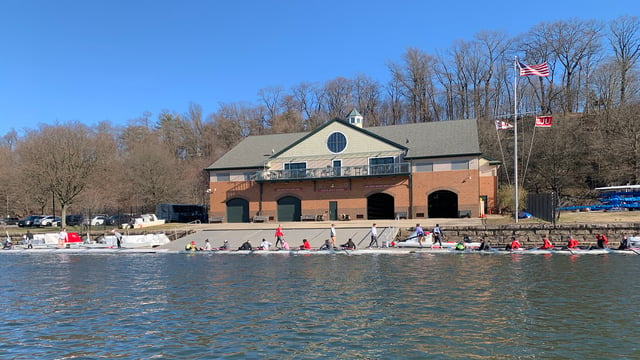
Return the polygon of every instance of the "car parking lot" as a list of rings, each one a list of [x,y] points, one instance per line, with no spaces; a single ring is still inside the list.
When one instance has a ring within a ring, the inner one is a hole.
[[[0,218],[0,225],[11,226],[13,226],[18,225],[19,219],[20,218],[14,217],[6,217],[4,218]]]

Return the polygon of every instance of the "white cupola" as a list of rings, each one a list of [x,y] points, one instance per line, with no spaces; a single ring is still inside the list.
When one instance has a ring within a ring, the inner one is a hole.
[[[347,115],[346,120],[349,124],[362,128],[363,126],[363,117],[354,107],[351,112]]]

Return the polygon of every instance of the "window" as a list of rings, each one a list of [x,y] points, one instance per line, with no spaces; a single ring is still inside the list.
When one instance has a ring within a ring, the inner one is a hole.
[[[343,151],[346,147],[347,143],[347,139],[345,135],[339,132],[335,132],[330,134],[327,140],[327,147],[331,153],[339,153]]]
[[[284,166],[285,177],[290,178],[301,178],[306,176],[306,163],[302,162],[298,163],[285,163]]]
[[[415,165],[416,171],[417,172],[433,172],[433,163],[418,163]]]
[[[394,157],[382,157],[380,158],[373,158],[369,159],[370,174],[374,175],[379,174],[390,174],[394,173]]]
[[[467,161],[455,161],[451,163],[451,169],[454,170],[468,170],[469,168],[469,162]]]
[[[218,183],[219,182],[226,181],[230,181],[230,173],[218,173],[216,174],[217,178]]]

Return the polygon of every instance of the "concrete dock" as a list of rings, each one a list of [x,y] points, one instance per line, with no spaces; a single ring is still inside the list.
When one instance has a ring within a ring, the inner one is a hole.
[[[426,231],[430,231],[437,223],[446,231],[447,226],[482,226],[482,219],[467,218],[453,219],[420,219],[376,220],[322,221],[246,223],[193,224],[187,225],[176,224],[177,228],[187,227],[195,232],[161,247],[171,250],[183,250],[186,244],[195,241],[198,247],[204,246],[205,239],[209,240],[213,248],[218,248],[228,239],[231,249],[236,249],[247,240],[255,247],[259,246],[263,238],[275,245],[275,229],[281,224],[285,239],[292,248],[299,247],[303,239],[307,239],[313,248],[319,248],[329,237],[331,223],[335,226],[337,237],[336,241],[338,245],[345,243],[350,238],[361,248],[369,245],[370,239],[370,228],[375,222],[378,232],[379,243],[390,235],[395,237],[394,228],[404,232],[411,231],[418,222]]]

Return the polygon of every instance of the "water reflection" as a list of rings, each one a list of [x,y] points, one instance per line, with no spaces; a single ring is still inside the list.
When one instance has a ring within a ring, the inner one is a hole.
[[[634,281],[619,282],[638,271],[638,259],[627,256],[547,256],[462,254],[453,256],[266,256],[189,256],[170,254],[166,255],[112,256],[72,255],[5,256],[0,264],[0,288],[5,296],[0,332],[11,334],[12,341],[0,347],[2,358],[122,357],[127,358],[167,357],[172,358],[426,358],[628,358],[640,355],[634,336],[640,319],[637,307],[640,295]]]

